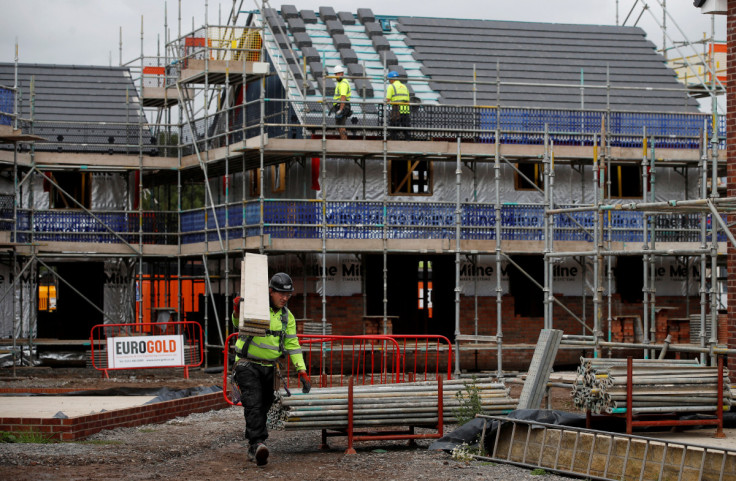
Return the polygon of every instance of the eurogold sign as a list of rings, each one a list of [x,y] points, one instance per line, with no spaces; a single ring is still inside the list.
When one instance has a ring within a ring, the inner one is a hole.
[[[184,366],[184,344],[182,335],[165,335],[161,336],[131,337],[107,337],[108,368],[113,369],[128,368],[173,367]]]

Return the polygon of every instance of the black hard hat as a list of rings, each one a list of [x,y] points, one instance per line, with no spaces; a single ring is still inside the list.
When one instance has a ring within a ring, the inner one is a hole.
[[[281,292],[293,292],[294,290],[293,283],[291,278],[288,274],[281,272],[274,274],[269,283],[269,287],[276,291]]]

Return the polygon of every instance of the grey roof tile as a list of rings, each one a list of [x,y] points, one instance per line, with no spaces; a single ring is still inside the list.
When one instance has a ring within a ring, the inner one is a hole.
[[[97,139],[115,138],[117,143],[128,135],[125,123],[138,125],[140,121],[140,102],[128,68],[117,67],[29,64],[18,64],[18,85],[22,90],[19,102],[19,112],[22,117],[31,118],[30,78],[34,77],[34,132],[46,138],[64,136],[66,142],[82,142],[84,134],[93,135]],[[14,83],[14,63],[0,63],[0,85],[12,87]],[[89,149],[72,145],[62,148],[66,151],[80,151]],[[143,142],[147,146],[151,141],[150,136],[144,135]],[[39,142],[36,148],[40,150],[47,149]],[[139,143],[136,130],[135,144]]]
[[[346,35],[342,34],[337,34],[332,36],[334,46],[338,50],[345,48],[351,48],[352,45],[350,39]]]
[[[288,19],[292,18],[296,18],[300,15],[299,14],[295,6],[290,4],[284,4],[286,5],[281,5],[281,15],[288,20]]]
[[[305,9],[300,11],[300,15],[305,24],[314,24],[318,23],[318,20],[316,15],[314,11],[312,10]]]
[[[365,24],[367,22],[375,22],[375,16],[370,8],[358,8],[357,11],[357,16],[361,24]]]
[[[340,22],[345,25],[355,25],[356,21],[354,15],[350,12],[342,11],[337,13],[337,15]]]
[[[396,24],[397,29],[406,35],[406,42],[413,50],[412,57],[421,64],[421,72],[438,80],[472,80],[474,68],[480,81],[488,83],[499,77],[502,81],[500,101],[502,105],[565,108],[579,108],[581,101],[580,88],[573,86],[583,77],[586,86],[583,99],[587,108],[606,108],[606,89],[600,88],[610,81],[610,105],[614,108],[641,110],[697,111],[697,101],[688,98],[685,90],[640,28],[631,27],[431,18],[401,17]],[[472,90],[465,85],[431,81],[430,86],[438,91],[444,101],[451,103],[471,103],[473,97]],[[478,104],[498,104],[495,85],[479,85],[476,92]],[[634,86],[656,90],[624,90],[616,87]],[[564,88],[553,85],[563,83],[572,85]],[[503,82],[521,84],[525,85],[508,85]],[[672,89],[666,91],[655,88]]]
[[[343,24],[336,20],[327,20],[325,23],[327,31],[331,36],[338,34],[344,34],[344,29]]]
[[[327,22],[329,20],[337,20],[337,17],[335,11],[332,7],[322,6],[318,8],[319,15],[323,22]]]

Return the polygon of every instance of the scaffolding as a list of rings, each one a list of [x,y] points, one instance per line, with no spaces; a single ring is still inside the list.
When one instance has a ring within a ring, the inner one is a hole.
[[[503,350],[514,346],[504,339],[502,262],[512,265],[538,286],[544,305],[544,328],[555,328],[556,308],[579,324],[582,335],[568,334],[562,342],[569,349],[593,349],[599,357],[616,349],[638,349],[648,358],[667,351],[694,352],[713,361],[718,353],[731,352],[718,337],[716,275],[725,243],[735,241],[721,215],[733,212],[735,198],[719,197],[719,152],[725,148],[725,122],[715,114],[655,113],[581,109],[576,110],[413,104],[412,141],[390,140],[394,131],[382,102],[363,99],[356,104],[361,114],[358,123],[345,126],[353,139],[337,140],[324,76],[321,101],[308,100],[299,87],[299,95],[288,96],[289,85],[301,85],[292,68],[280,70],[278,60],[287,63],[293,52],[272,52],[263,40],[276,28],[257,12],[239,26],[242,2],[235,2],[225,25],[209,25],[183,33],[180,20],[176,39],[166,38],[164,56],[144,57],[142,26],[140,57],[125,64],[133,73],[140,94],[141,116],[130,126],[137,140],[129,143],[129,154],[112,165],[89,162],[88,169],[136,171],[137,208],[121,213],[93,212],[52,180],[48,180],[80,209],[93,229],[73,235],[47,224],[41,227],[32,199],[28,209],[22,208],[20,188],[38,171],[33,142],[26,153],[13,148],[15,189],[9,232],[16,283],[27,272],[33,280],[41,266],[75,290],[49,266],[50,259],[123,258],[135,264],[137,288],[149,284],[149,307],[139,295],[133,312],[138,323],[151,322],[154,309],[165,306],[185,315],[184,283],[190,281],[201,289],[205,348],[216,354],[222,351],[230,324],[229,298],[236,292],[238,262],[245,252],[296,256],[303,266],[302,318],[309,318],[308,310],[320,312],[323,333],[328,332],[328,255],[351,254],[361,261],[363,310],[366,315],[366,255],[382,256],[382,333],[389,333],[388,255],[440,253],[454,256],[454,308],[455,370],[460,373],[462,353],[496,350],[496,376],[504,377]],[[673,256],[700,261],[700,336],[698,345],[656,342],[654,318],[657,304],[654,282],[656,257]],[[628,343],[611,340],[613,256],[644,256],[643,342]],[[420,163],[454,166],[454,201],[395,201],[391,194],[390,175],[392,162]],[[461,273],[463,259],[476,267],[482,254],[495,257],[495,332],[481,330],[477,285],[474,289],[473,335],[462,332]],[[565,257],[594,268],[592,287],[581,286],[583,313],[577,313],[554,295],[554,260]],[[695,169],[700,189],[698,199],[655,200],[656,169],[672,169],[688,180]],[[642,170],[643,195],[634,202],[615,202],[611,194],[613,164],[634,165]],[[353,161],[360,171],[362,192],[348,198],[330,198],[328,184],[337,178],[326,166],[337,158]],[[537,191],[543,202],[520,205],[506,203],[501,191],[505,172],[524,180]],[[561,166],[580,175],[581,203],[556,201],[555,174]],[[266,197],[267,181],[276,187],[289,171],[299,173],[304,181],[302,198]],[[470,172],[472,193],[478,191],[478,169],[491,169],[494,203],[461,198]],[[515,255],[542,252],[544,260],[543,282],[539,282],[513,259]],[[463,87],[513,88],[498,67],[495,80],[467,79]],[[318,198],[307,195],[308,159],[319,159]],[[366,184],[370,169],[380,170],[380,197],[368,200]],[[27,343],[32,348],[36,321],[32,295]],[[319,282],[319,309],[307,294],[308,281]],[[585,171],[591,170],[593,201],[586,204]],[[687,217],[681,228],[660,229],[661,220],[675,220]],[[520,165],[539,165],[541,184]],[[320,270],[309,275],[309,255],[321,260]],[[585,309],[587,292],[592,292],[592,325]],[[611,92],[609,84],[580,87]],[[32,116],[26,123],[30,134],[38,123]],[[636,217],[638,225],[632,229],[623,220]],[[275,83],[269,60],[282,77]],[[130,220],[122,227],[113,222],[122,216]],[[105,308],[94,306],[107,321]],[[59,163],[58,169],[79,169]],[[237,174],[240,186],[230,185]],[[157,139],[153,147],[144,138]]]

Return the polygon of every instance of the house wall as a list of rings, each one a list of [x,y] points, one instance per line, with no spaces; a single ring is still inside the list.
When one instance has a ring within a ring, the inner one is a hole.
[[[736,0],[728,0],[727,29],[727,63],[728,67],[727,76],[727,148],[726,152],[727,160],[727,174],[728,196],[732,197],[736,196]],[[736,347],[736,248],[729,243],[728,250],[728,334],[729,340],[728,344],[730,348]],[[736,356],[730,356],[728,360],[728,367],[736,370]],[[736,215],[729,215],[729,225],[736,221]]]
[[[543,318],[518,316],[514,312],[515,299],[505,294],[502,298],[503,342],[510,346],[503,350],[503,370],[524,370],[528,368],[540,331],[544,327]],[[334,334],[347,335],[364,335],[362,295],[329,297],[326,309],[326,318]],[[461,370],[497,370],[497,354],[495,346],[484,350],[464,350],[461,356]],[[484,296],[478,298],[478,335],[496,335],[496,298]],[[475,299],[471,296],[461,296],[460,331],[464,334],[475,334]],[[554,310],[554,329],[561,329],[567,334],[584,334],[581,324],[558,306]],[[658,307],[673,307],[666,312],[670,319],[686,317],[686,300],[681,297],[657,296]],[[556,359],[556,366],[579,364],[580,356],[592,356],[591,350],[577,349],[560,349]],[[307,321],[322,322],[322,306],[321,297],[311,293],[307,297]],[[630,304],[622,302],[618,296],[614,296],[614,316],[642,316],[641,304]],[[580,313],[583,309],[583,297],[557,296],[573,312]],[[297,295],[290,301],[289,308],[298,320],[302,317],[304,297]],[[592,327],[593,302],[589,296],[584,300],[588,326]],[[690,296],[690,310],[697,309],[698,297]],[[454,331],[454,319],[436,319],[434,323],[449,323]],[[435,333],[442,328],[430,324],[429,333]],[[626,351],[614,351],[619,354]]]
[[[343,200],[362,200],[363,181],[361,168],[351,159],[328,159],[326,187],[328,199]],[[558,166],[555,171],[555,201],[561,203],[592,203],[594,194],[592,168],[588,166],[584,168],[583,175],[567,166]],[[461,176],[460,197],[462,202],[494,203],[496,194],[495,177],[493,163],[478,163],[475,168],[475,173],[464,165]],[[658,201],[689,198],[697,198],[699,194],[697,170],[692,168],[687,178],[670,168],[659,168],[656,172],[656,182],[655,195]],[[422,201],[420,200],[455,202],[457,193],[455,162],[433,162],[433,195],[429,197],[405,196],[390,196],[391,201]],[[502,200],[506,202],[529,203],[541,203],[543,199],[541,194],[536,191],[520,191],[515,189],[515,173],[512,167],[504,164],[502,168],[500,185]],[[379,161],[368,161],[366,169],[366,200],[382,200],[384,186],[383,175],[383,163]]]

